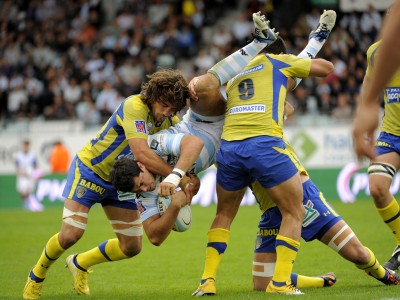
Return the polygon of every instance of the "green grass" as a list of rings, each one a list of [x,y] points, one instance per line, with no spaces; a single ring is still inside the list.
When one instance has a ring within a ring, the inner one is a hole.
[[[89,277],[91,292],[90,299],[192,299],[191,294],[197,287],[203,268],[206,239],[206,233],[215,214],[215,206],[204,208],[193,206],[193,225],[187,233],[173,233],[161,247],[152,246],[144,236],[143,252],[133,259],[117,262],[97,265]],[[0,211],[1,240],[0,253],[0,299],[21,299],[22,292],[28,272],[36,261],[49,237],[59,230],[62,208],[51,208],[41,213],[32,213],[14,210]],[[323,289],[304,289],[305,294],[301,299],[399,299],[400,287],[386,286],[366,275],[325,245],[315,241],[310,243],[303,242],[295,265],[295,272],[307,275],[317,275],[332,271],[336,273],[338,280],[334,287]],[[259,214],[258,207],[241,207],[232,227],[231,241],[218,272],[217,283],[217,295],[214,299],[273,299],[284,297],[267,295],[262,292],[253,292],[251,270],[254,241]],[[64,267],[65,258],[70,254],[87,250],[114,236],[109,224],[100,207],[94,207],[89,216],[89,224],[83,238],[63,255],[50,269],[42,291],[42,299],[81,299],[85,297],[75,295],[72,289],[72,277]],[[361,201],[354,204],[342,204],[336,201],[334,206],[356,233],[361,241],[376,253],[378,260],[383,262],[389,257],[394,246],[394,239],[375,211],[371,201]]]

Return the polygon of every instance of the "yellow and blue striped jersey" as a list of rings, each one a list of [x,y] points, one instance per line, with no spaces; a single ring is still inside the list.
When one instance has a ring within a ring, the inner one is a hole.
[[[380,130],[394,135],[400,136],[400,67],[389,82],[385,89],[384,98],[384,113],[383,122]],[[366,72],[366,76],[370,79],[373,69],[374,65],[377,55],[379,55],[379,50],[380,40],[369,47],[367,53],[367,60],[368,64]]]
[[[261,211],[264,212],[269,209],[276,206],[276,204],[269,197],[265,190],[265,188],[257,181],[256,181],[252,183],[250,187],[259,205]],[[308,172],[307,171],[300,161],[294,149],[288,142],[284,136],[283,138],[285,142],[285,145],[288,150],[290,155],[289,155],[292,161],[295,165],[301,175],[302,174],[308,176]]]
[[[115,160],[122,156],[133,155],[129,146],[128,140],[134,138],[147,139],[149,134],[153,134],[163,129],[166,129],[173,125],[177,124],[180,119],[176,116],[167,118],[162,122],[156,122],[148,106],[142,102],[140,95],[134,95],[125,99],[109,119],[105,125],[99,130],[95,137],[88,142],[77,154],[77,155],[82,162],[104,180],[109,181],[109,172]]]
[[[311,65],[311,59],[298,58],[296,56],[284,54],[280,55],[266,54],[268,55],[259,55],[252,60],[243,71],[236,76],[228,83],[227,90],[228,99],[222,138],[227,141],[242,140],[257,136],[266,136],[282,137],[282,128],[283,122],[284,104],[287,92],[288,77],[299,77],[303,78],[309,76]]]

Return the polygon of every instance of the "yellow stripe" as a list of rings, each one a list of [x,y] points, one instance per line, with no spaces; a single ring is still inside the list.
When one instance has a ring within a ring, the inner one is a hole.
[[[75,191],[81,176],[78,166],[78,160],[76,160],[75,166],[75,170],[74,181],[71,187],[70,194],[69,192],[68,198],[71,199]]]
[[[319,196],[321,200],[332,214],[336,217],[338,217],[339,216],[330,205],[326,200],[323,195],[321,191],[319,195]]]

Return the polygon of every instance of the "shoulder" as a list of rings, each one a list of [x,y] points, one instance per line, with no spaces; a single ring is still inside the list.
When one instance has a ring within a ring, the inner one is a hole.
[[[144,103],[143,102],[140,96],[141,95],[133,95],[128,97],[124,100],[123,107],[124,105],[124,110],[128,108],[128,109],[131,108],[136,111],[149,111],[149,110],[148,106]]]
[[[379,41],[374,43],[368,48],[367,52],[367,56],[370,57],[374,54],[379,47],[381,42],[382,41]]]

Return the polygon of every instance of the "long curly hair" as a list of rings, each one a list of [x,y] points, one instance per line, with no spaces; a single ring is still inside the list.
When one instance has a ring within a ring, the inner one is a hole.
[[[175,107],[177,113],[186,106],[189,95],[188,85],[187,82],[183,76],[178,70],[170,69],[160,69],[152,74],[147,76],[149,81],[141,84],[141,98],[144,103],[148,105],[155,103],[161,103]]]

